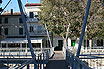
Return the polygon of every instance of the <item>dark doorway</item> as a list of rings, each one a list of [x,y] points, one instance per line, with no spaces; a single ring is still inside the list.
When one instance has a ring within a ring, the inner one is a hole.
[[[61,51],[63,46],[63,40],[58,40],[58,46],[53,50],[57,51]]]

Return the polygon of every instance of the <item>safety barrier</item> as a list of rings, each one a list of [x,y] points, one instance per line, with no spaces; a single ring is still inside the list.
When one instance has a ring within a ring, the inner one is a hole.
[[[79,59],[78,57],[74,56],[74,54],[68,50],[66,50],[66,60],[67,66],[68,68],[77,69],[91,69],[88,65],[88,63]]]
[[[49,53],[50,52],[46,51],[42,53],[41,53],[36,56],[37,57],[36,62],[36,66],[35,64],[36,68],[34,69],[44,69],[47,63],[48,63],[49,57]],[[29,59],[31,60],[28,60],[22,64],[18,66],[13,67],[16,69],[22,69],[26,67],[27,66],[29,68],[33,68],[35,67],[31,67],[28,65],[33,64],[33,59]]]

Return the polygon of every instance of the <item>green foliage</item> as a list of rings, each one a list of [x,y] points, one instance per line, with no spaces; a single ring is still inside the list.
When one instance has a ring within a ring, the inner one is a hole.
[[[87,0],[85,0],[77,1],[77,2],[73,0],[42,0],[42,7],[39,9],[41,9],[41,13],[39,15],[40,23],[44,25],[45,24],[49,25],[48,26],[49,31],[53,32],[53,33],[63,37],[65,37],[67,31],[66,31],[68,27],[69,22],[70,24],[69,38],[70,37],[79,37],[81,33],[82,26],[84,18],[85,10],[87,2]],[[89,16],[87,24],[87,32],[88,38],[93,38],[99,35],[103,35],[104,33],[104,31],[101,29],[100,28],[98,24],[96,23],[102,23],[103,21],[102,17],[103,19],[104,17],[104,10],[100,3],[98,1],[94,0],[92,0],[91,8],[89,14]],[[98,34],[98,30],[100,30],[99,32]]]

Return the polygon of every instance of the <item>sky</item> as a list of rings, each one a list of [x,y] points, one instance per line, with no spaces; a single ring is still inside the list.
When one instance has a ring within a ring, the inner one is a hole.
[[[13,12],[19,12],[19,8],[18,5],[17,0],[12,0],[5,10],[6,11],[12,9],[15,11]],[[28,3],[40,3],[40,0],[28,0]],[[2,8],[4,8],[4,7],[7,3],[9,0],[1,0],[3,1],[1,5]],[[21,0],[24,6],[26,4],[26,0]]]

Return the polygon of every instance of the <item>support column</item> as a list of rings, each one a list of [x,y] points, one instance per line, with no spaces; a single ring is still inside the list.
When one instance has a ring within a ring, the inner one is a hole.
[[[34,69],[37,69],[37,64],[36,63],[34,51],[32,46],[30,37],[27,25],[25,16],[23,10],[23,8],[21,0],[17,0],[18,2],[19,8],[20,10],[23,23],[25,32],[27,37],[28,43],[30,50],[33,61],[34,65]]]
[[[26,51],[25,49],[27,55],[27,42],[26,44]]]
[[[83,38],[85,31],[87,21],[90,8],[91,2],[91,0],[88,0],[87,5],[85,16],[82,29],[80,39],[78,49],[76,55],[78,57],[79,57],[82,44]]]
[[[20,43],[20,48],[22,48],[22,43]]]
[[[6,43],[6,48],[8,48],[8,43]]]
[[[92,41],[93,40],[89,40],[89,45],[90,51],[91,53]]]

